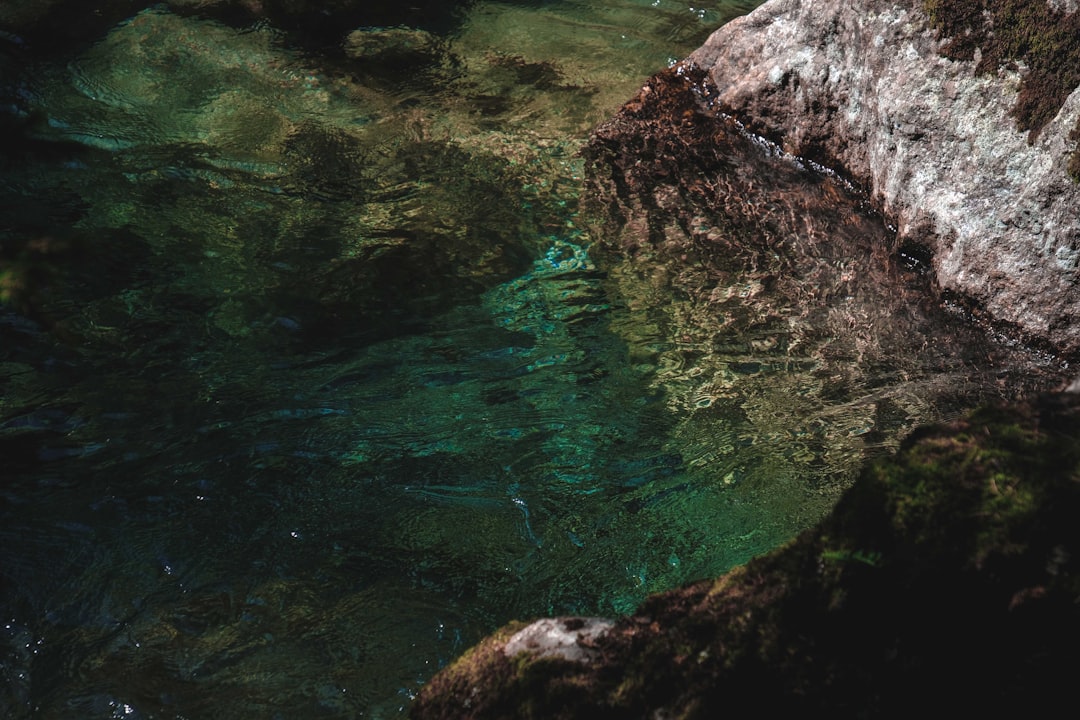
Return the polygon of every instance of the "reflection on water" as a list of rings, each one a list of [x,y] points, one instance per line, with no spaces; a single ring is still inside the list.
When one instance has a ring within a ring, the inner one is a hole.
[[[826,513],[867,449],[891,447],[910,426],[998,393],[985,363],[966,375],[962,362],[824,352],[845,316],[776,310],[823,285],[821,276],[795,273],[782,293],[769,284],[786,269],[733,258],[725,265],[654,255],[596,257],[578,211],[586,133],[635,91],[645,76],[691,51],[714,26],[755,3],[730,3],[703,11],[681,0],[475,4],[444,37],[362,27],[333,62],[298,53],[267,26],[242,31],[154,9],[136,16],[87,51],[58,64],[40,63],[5,91],[34,133],[4,165],[1,238],[10,305],[0,313],[0,579],[0,710],[5,717],[385,717],[397,714],[426,676],[510,618],[550,613],[614,614],[629,611],[649,592],[725,569],[782,542]],[[701,218],[699,234],[733,232],[720,218]],[[795,203],[775,211],[803,223]]]

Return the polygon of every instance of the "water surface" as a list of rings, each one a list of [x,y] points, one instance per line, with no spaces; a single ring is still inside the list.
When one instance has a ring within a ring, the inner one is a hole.
[[[239,29],[154,9],[134,16],[91,47],[56,61],[38,60],[4,87],[12,115],[31,128],[28,142],[7,158],[0,176],[8,305],[0,311],[0,579],[0,711],[6,718],[396,717],[427,676],[508,619],[555,613],[628,613],[650,592],[718,573],[793,536],[826,513],[867,454],[886,452],[913,426],[1003,394],[1000,375],[1021,368],[1037,386],[1046,363],[1022,350],[921,353],[917,337],[893,362],[827,354],[834,328],[814,314],[796,314],[816,329],[814,353],[768,339],[760,312],[776,303],[757,275],[734,265],[705,299],[670,279],[708,270],[706,265],[597,253],[580,209],[584,140],[653,72],[688,54],[715,26],[756,3],[723,3],[701,9],[681,0],[477,2],[438,36],[362,27],[349,55],[321,56],[265,25]],[[795,168],[785,183],[820,182]],[[811,294],[822,278],[807,275],[799,286]]]

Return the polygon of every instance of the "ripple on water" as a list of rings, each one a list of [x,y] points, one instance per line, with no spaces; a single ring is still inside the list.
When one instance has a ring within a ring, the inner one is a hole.
[[[748,147],[725,158],[732,172],[711,177],[711,200],[671,194],[679,211],[650,225],[669,243],[614,253],[579,210],[586,133],[635,91],[645,76],[695,47],[720,19],[756,3],[725,3],[706,11],[679,0],[476,4],[400,83],[394,67],[343,67],[295,52],[266,25],[242,31],[157,10],[141,14],[65,64],[27,77],[58,157],[3,168],[3,187],[20,189],[1,209],[4,247],[17,240],[26,277],[52,277],[50,291],[24,297],[36,323],[5,309],[0,316],[0,445],[7,473],[0,488],[0,706],[16,717],[385,717],[399,714],[414,690],[439,667],[508,619],[551,613],[594,615],[630,612],[648,593],[720,571],[776,546],[826,513],[865,455],[889,451],[909,428],[997,393],[995,368],[1027,368],[1018,355],[991,352],[965,324],[922,307],[917,277],[881,271],[867,244],[883,230],[836,187]],[[42,247],[56,267],[34,264]]]

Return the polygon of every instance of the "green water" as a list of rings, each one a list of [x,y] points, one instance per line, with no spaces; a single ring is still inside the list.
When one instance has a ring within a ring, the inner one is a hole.
[[[1000,393],[1001,370],[980,347],[968,353],[922,351],[919,336],[890,365],[778,345],[756,331],[753,308],[770,300],[753,276],[733,277],[723,296],[725,319],[660,275],[684,277],[685,271],[598,252],[579,207],[584,166],[578,153],[589,134],[653,73],[686,55],[718,25],[757,3],[714,4],[703,10],[681,0],[470,4],[441,35],[399,35],[371,28],[352,38],[354,48],[390,43],[398,54],[321,57],[266,25],[239,29],[154,9],[137,15],[91,47],[9,72],[3,91],[26,138],[8,149],[0,178],[5,306],[0,312],[0,621],[0,716],[18,718],[396,717],[426,677],[509,619],[556,613],[615,615],[632,611],[647,593],[718,573],[784,541],[826,513],[868,454],[888,452],[909,429]],[[1017,353],[1008,361],[1039,369],[1042,360]]]

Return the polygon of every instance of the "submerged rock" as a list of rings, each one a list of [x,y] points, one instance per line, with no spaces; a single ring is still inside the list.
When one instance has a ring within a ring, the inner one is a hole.
[[[1080,116],[1079,19],[1071,3],[964,2],[948,4],[902,0],[827,1],[774,0],[719,29],[689,60],[707,71],[717,90],[712,105],[794,154],[837,168],[866,189],[872,202],[896,225],[900,241],[925,245],[932,253],[934,274],[943,289],[957,293],[989,317],[1069,354],[1080,350],[1080,285],[1076,284],[1080,252],[1080,189],[1076,148]]]
[[[321,54],[335,54],[353,27],[374,25],[387,26],[405,24],[440,30],[452,27],[472,0],[415,0],[408,3],[380,0],[170,0],[163,2],[147,0],[5,0],[0,6],[0,40],[29,41],[36,50],[43,54],[68,52],[105,35],[112,26],[149,7],[161,6],[179,14],[210,18],[241,26],[250,26],[253,22],[267,21],[296,40]]]
[[[766,716],[814,709],[845,717],[906,717],[928,706],[994,715],[1046,710],[1065,700],[1080,644],[1080,532],[1070,520],[1080,509],[1080,398],[1073,392],[1042,394],[1016,360],[1014,338],[1044,344],[1069,357],[1080,351],[1080,290],[1076,285],[1080,189],[1073,177],[1080,96],[1063,71],[1056,87],[1038,84],[1039,56],[1000,47],[1012,1],[954,4],[902,2],[814,3],[774,0],[720,30],[688,62],[657,75],[612,121],[598,128],[586,150],[591,197],[611,279],[643,319],[669,328],[702,378],[697,396],[681,391],[679,378],[660,379],[669,402],[706,397],[709,414],[689,417],[714,433],[732,413],[769,412],[777,418],[801,403],[817,402],[830,425],[838,412],[875,408],[836,437],[795,426],[768,438],[771,447],[797,437],[809,447],[804,474],[811,477],[821,457],[861,459],[854,436],[878,443],[927,391],[874,373],[908,354],[936,353],[935,367],[970,367],[997,353],[1003,394],[1033,398],[994,404],[958,420],[915,430],[893,455],[866,463],[835,509],[815,530],[718,578],[657,595],[610,629],[578,642],[582,652],[569,658],[517,643],[523,624],[507,625],[434,678],[412,706],[413,718],[714,717],[731,708],[751,708]],[[802,384],[754,394],[725,383],[726,373],[759,373],[770,383],[769,360],[807,366]],[[1037,5],[1036,15],[1072,28],[1076,3]],[[973,317],[1007,330],[984,345]],[[650,305],[650,286],[674,298],[661,310]],[[959,10],[986,8],[989,26],[976,24]],[[740,165],[753,142],[761,160]],[[912,367],[900,361],[895,375],[909,381]],[[837,401],[838,387],[867,390]],[[978,350],[952,355],[949,343]],[[883,233],[874,210],[890,224]]]
[[[716,116],[708,107],[715,90],[702,71],[684,65],[655,76],[620,113],[595,131],[585,151],[596,255],[631,314],[614,328],[627,340],[629,352],[657,367],[650,378],[680,421],[677,436],[722,438],[706,456],[694,459],[698,483],[740,484],[744,477],[762,477],[755,502],[763,504],[775,486],[806,488],[797,513],[818,520],[856,476],[866,456],[895,451],[900,439],[915,427],[991,400],[1016,399],[1058,383],[1053,364],[1027,351],[994,341],[962,314],[941,308],[929,271],[917,248],[901,243],[862,197],[833,174],[815,169],[741,132],[736,122]],[[791,512],[773,508],[772,518]]]
[[[391,26],[404,24],[432,29],[452,26],[463,8],[470,4],[471,0],[417,0],[404,3],[386,0],[210,0],[168,0],[167,5],[177,12],[192,13],[238,23],[247,23],[254,19],[266,19],[305,44],[321,50],[331,46],[340,45],[351,29],[363,25]]]
[[[414,70],[419,66],[436,63],[445,52],[444,44],[437,36],[425,31],[407,27],[379,28],[366,27],[355,30],[347,36],[344,46],[345,55],[356,62],[362,68],[366,65],[382,66],[387,65],[395,67],[399,72],[406,69]]]
[[[987,408],[958,421],[917,431],[895,457],[872,463],[825,522],[778,550],[720,577],[656,596],[604,633],[581,641],[582,655],[569,659],[526,647],[509,653],[517,624],[495,634],[426,685],[412,709],[413,718],[715,717],[730,707],[752,707],[768,717],[787,711],[826,711],[842,717],[906,717],[929,706],[1002,716],[1007,712],[1047,710],[1067,699],[1080,641],[1080,531],[1073,520],[1080,509],[1080,396],[1064,392],[1009,407]]]

